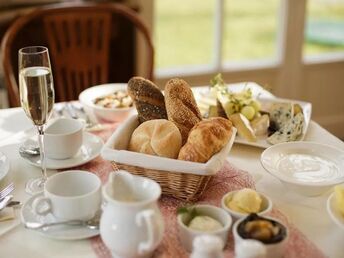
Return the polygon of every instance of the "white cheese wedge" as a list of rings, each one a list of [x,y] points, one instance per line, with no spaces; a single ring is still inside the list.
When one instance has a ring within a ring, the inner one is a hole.
[[[286,123],[283,127],[274,133],[274,134],[267,138],[267,141],[271,144],[275,144],[285,142],[293,141],[297,140],[300,135],[302,135],[304,126],[304,117],[302,113],[298,113],[298,114],[287,122]]]
[[[252,121],[251,122],[251,126],[254,131],[255,135],[257,136],[266,135],[269,127],[270,125],[269,115],[265,114],[261,116],[256,118]]]
[[[236,113],[230,116],[229,115],[229,119],[234,125],[238,131],[238,134],[243,138],[250,142],[255,142],[257,139],[251,126],[249,121],[245,116],[240,113]]]

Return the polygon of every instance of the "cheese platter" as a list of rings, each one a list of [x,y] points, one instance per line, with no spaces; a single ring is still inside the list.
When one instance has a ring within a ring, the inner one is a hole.
[[[293,141],[300,141],[304,140],[311,119],[312,107],[311,103],[303,101],[280,98],[277,97],[259,85],[253,82],[246,83],[224,84],[220,87],[215,86],[195,87],[193,90],[197,103],[204,117],[221,116],[229,118],[238,130],[237,136],[235,139],[235,143],[243,144],[263,148],[267,148],[272,145],[279,143]]]

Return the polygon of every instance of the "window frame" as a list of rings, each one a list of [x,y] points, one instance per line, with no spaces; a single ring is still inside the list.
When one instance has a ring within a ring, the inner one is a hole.
[[[224,73],[232,71],[241,70],[261,69],[268,68],[273,68],[280,64],[282,55],[281,47],[279,47],[282,42],[281,37],[282,33],[280,29],[280,22],[278,22],[276,46],[276,52],[274,58],[266,58],[250,60],[230,62],[226,62],[222,61],[224,29],[224,21],[225,17],[224,10],[225,1],[231,1],[229,0],[215,0],[215,12],[217,15],[214,16],[213,51],[213,58],[211,63],[199,65],[189,65],[167,68],[155,68],[155,78],[160,79],[176,76],[194,76],[198,74],[210,73],[214,74],[219,72]],[[281,3],[279,12],[282,12]],[[286,0],[281,0],[282,2]]]
[[[306,14],[307,0],[281,0],[280,7],[277,15],[279,18],[277,25],[276,55],[272,58],[260,59],[230,62],[223,62],[222,57],[223,50],[224,24],[224,3],[231,0],[215,0],[215,13],[218,14],[214,16],[213,53],[213,59],[211,63],[202,65],[194,65],[169,68],[155,68],[155,78],[158,80],[164,80],[176,76],[196,77],[197,75],[212,74],[220,72],[224,74],[241,71],[249,71],[265,69],[277,69],[282,70],[281,74],[292,74],[297,77],[295,70],[299,67],[306,64],[317,64],[342,61],[344,60],[344,52],[326,53],[315,55],[307,56],[303,54],[304,36],[304,31],[306,24]],[[293,70],[292,66],[297,67]],[[149,0],[153,2],[158,0]],[[298,25],[303,24],[303,26]]]

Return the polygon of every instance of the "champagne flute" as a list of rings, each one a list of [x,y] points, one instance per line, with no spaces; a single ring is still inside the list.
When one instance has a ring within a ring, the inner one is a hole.
[[[42,174],[42,177],[34,179],[30,179],[26,184],[26,192],[30,194],[35,194],[43,191],[44,185],[47,178],[45,153],[44,148],[44,131],[46,123],[52,111],[54,102],[54,93],[53,80],[48,50],[46,47],[38,46],[29,46],[31,47],[26,47],[19,50],[19,81],[21,105],[27,116],[33,123],[36,127],[38,132],[38,139],[40,151],[40,158]]]

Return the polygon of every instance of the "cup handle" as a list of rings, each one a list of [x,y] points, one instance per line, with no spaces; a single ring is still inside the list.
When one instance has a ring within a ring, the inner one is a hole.
[[[138,254],[142,255],[147,252],[153,251],[154,245],[155,245],[155,241],[157,238],[155,227],[154,219],[155,215],[154,210],[150,209],[148,209],[137,213],[136,218],[136,223],[139,227],[143,226],[143,223],[145,223],[147,227],[148,232],[148,237],[147,241],[142,241],[144,242],[139,243],[138,250]]]
[[[51,212],[52,207],[50,198],[45,197],[39,197],[35,199],[32,204],[32,209],[35,214],[40,215],[45,215]],[[48,205],[48,207],[44,209],[39,209],[44,202]]]

